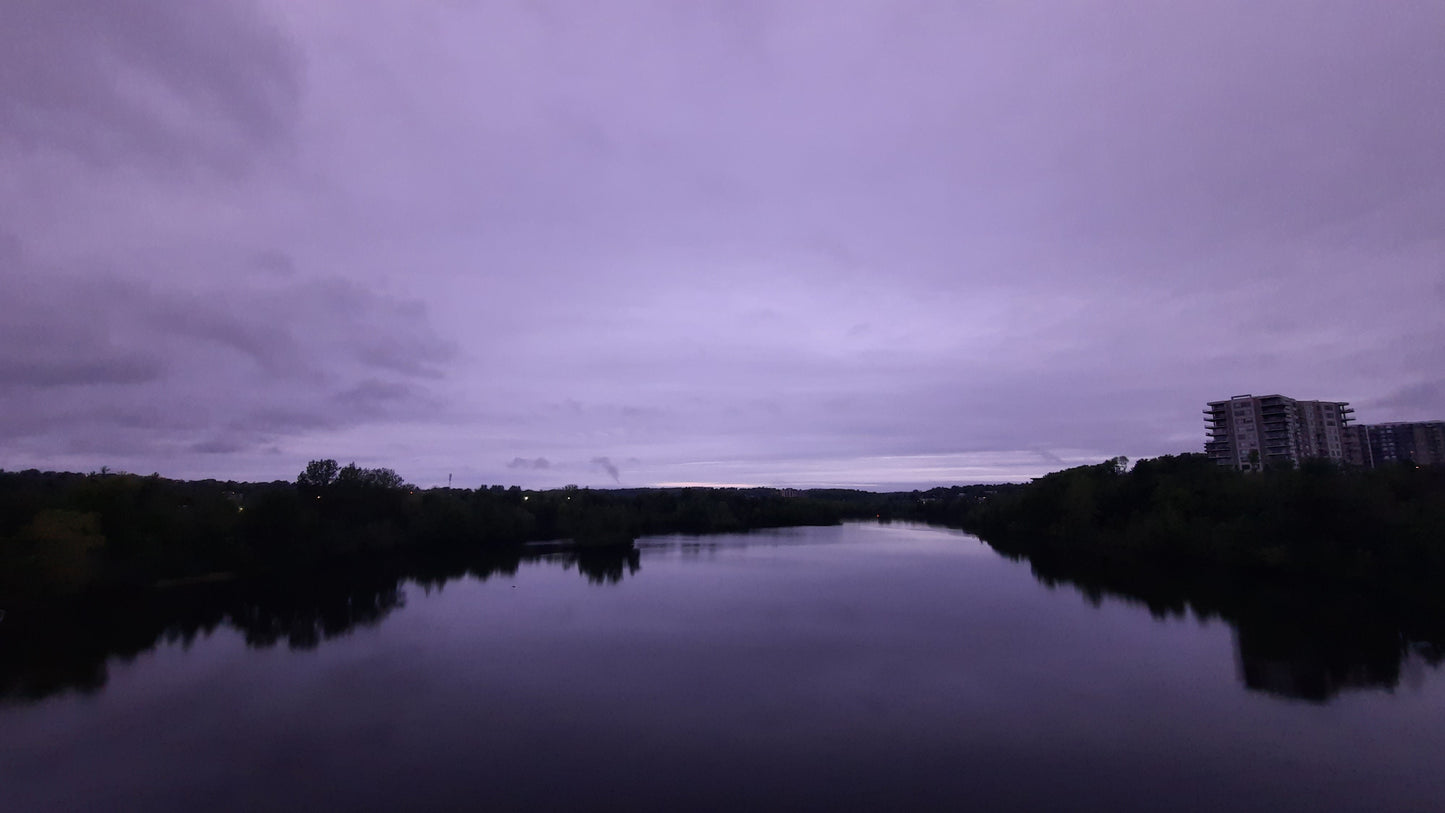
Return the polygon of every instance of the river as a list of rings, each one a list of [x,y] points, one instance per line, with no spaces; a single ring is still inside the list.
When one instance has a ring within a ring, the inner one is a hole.
[[[37,640],[7,617],[0,680],[0,810],[837,810],[841,809],[1411,811],[1440,809],[1445,800],[1445,685],[1428,654],[1369,643],[1337,650],[1299,622],[1258,624],[1145,603],[1050,578],[960,532],[916,525],[859,524],[721,536],[644,538],[632,556],[531,555],[484,566],[438,563],[394,574],[353,574],[317,590],[256,595],[212,585],[142,606],[78,615]]]

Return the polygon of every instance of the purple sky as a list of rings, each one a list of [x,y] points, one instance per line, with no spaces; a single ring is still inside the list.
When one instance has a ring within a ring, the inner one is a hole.
[[[1351,400],[1363,422],[1445,417],[1445,3],[1429,2],[742,2],[202,2],[10,0],[0,5],[0,467],[155,472],[178,477],[289,479],[315,456],[394,468],[414,482],[535,486],[690,483],[890,487],[1023,478],[1078,462],[1202,449],[1204,402],[1246,392]]]

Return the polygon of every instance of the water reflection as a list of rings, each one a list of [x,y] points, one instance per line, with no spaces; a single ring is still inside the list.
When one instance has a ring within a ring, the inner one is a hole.
[[[407,605],[407,588],[412,585],[428,593],[458,579],[488,580],[515,576],[522,562],[544,562],[577,572],[592,585],[615,585],[641,572],[641,552],[636,549],[578,548],[553,545],[465,556],[447,555],[388,561],[300,580],[198,585],[49,610],[44,614],[13,612],[0,625],[0,703],[25,703],[68,691],[96,692],[105,686],[110,662],[127,661],[164,643],[185,645],[220,628],[236,629],[249,647],[309,650],[358,628],[376,625]],[[1436,667],[1445,659],[1445,617],[1351,590],[1308,589],[1263,578],[1241,579],[1234,574],[1156,572],[1103,563],[1052,560],[1036,556],[1028,561],[1035,578],[1046,587],[1075,589],[1096,605],[1111,598],[1142,606],[1157,618],[1196,617],[1223,620],[1233,627],[1237,677],[1246,688],[1277,697],[1324,703],[1349,690],[1392,690],[1427,666]],[[721,549],[716,541],[681,538],[644,541],[643,548],[657,555],[710,558]],[[773,532],[750,541],[730,536],[728,546],[809,543],[814,537]]]
[[[1249,689],[1285,698],[1324,704],[1345,690],[1395,690],[1411,668],[1438,667],[1445,659],[1445,631],[1440,614],[1429,608],[1401,605],[1393,596],[1373,594],[1345,585],[1329,588],[1292,584],[1262,575],[1244,578],[1237,573],[1159,571],[1102,562],[1005,555],[1013,559],[1027,559],[1036,578],[1049,588],[1064,585],[1076,589],[1096,606],[1107,597],[1141,605],[1157,618],[1186,616],[1224,620],[1233,628],[1238,679]]]
[[[413,583],[428,593],[462,577],[483,581],[500,576],[514,576],[523,561],[548,561],[576,571],[593,585],[613,585],[640,571],[640,555],[636,549],[551,547],[533,549],[413,558],[344,569],[297,579],[195,585],[47,608],[43,611],[12,611],[0,626],[0,703],[35,701],[64,691],[96,692],[105,686],[111,660],[126,662],[164,643],[185,646],[223,626],[237,630],[250,648],[269,648],[283,644],[294,650],[308,650],[362,627],[374,626],[406,605],[406,583]]]
[[[548,543],[527,545],[528,552],[536,557],[570,570],[575,568],[591,585],[614,585],[622,581],[625,576],[635,575],[640,569],[640,552],[634,547],[560,545]]]

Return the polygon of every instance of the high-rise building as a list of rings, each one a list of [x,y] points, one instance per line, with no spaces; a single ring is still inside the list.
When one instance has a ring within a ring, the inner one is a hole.
[[[1338,462],[1363,463],[1358,435],[1346,430],[1353,411],[1346,402],[1318,401],[1301,401],[1280,395],[1256,396],[1245,394],[1223,401],[1210,402],[1204,412],[1208,425],[1205,452],[1217,464],[1243,470],[1259,470],[1271,465],[1297,466],[1305,458],[1322,458]]]
[[[1409,461],[1419,465],[1436,465],[1445,464],[1445,421],[1427,421],[1423,422],[1402,422],[1368,425],[1358,425],[1351,428],[1361,449],[1362,463],[1370,467],[1376,467],[1392,463]]]

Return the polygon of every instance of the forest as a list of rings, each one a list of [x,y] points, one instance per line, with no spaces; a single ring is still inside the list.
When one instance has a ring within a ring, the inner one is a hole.
[[[1436,584],[1445,574],[1445,468],[1404,464],[1369,470],[1342,467],[1325,461],[1306,461],[1300,468],[1245,473],[1219,467],[1198,453],[1139,460],[1131,469],[1123,458],[1052,473],[991,500],[960,506],[954,513],[937,519],[963,527],[1003,549],[1065,557],[1215,567],[1371,582]]]
[[[1431,601],[1445,582],[1445,469],[1404,465],[1365,471],[1312,462],[1294,470],[1243,473],[1218,467],[1199,454],[1142,459],[1131,467],[1121,458],[1049,474],[1024,485],[945,486],[926,491],[879,493],[841,489],[710,488],[562,489],[531,491],[514,486],[418,489],[393,471],[314,460],[291,482],[249,483],[179,480],[119,473],[0,472],[0,607],[71,595],[95,588],[138,588],[266,573],[313,571],[345,560],[412,555],[420,552],[501,550],[527,542],[561,540],[580,546],[628,546],[639,536],[668,533],[700,534],[871,519],[920,521],[966,529],[1005,554],[1096,570],[1214,571],[1383,589],[1414,599]]]
[[[836,524],[846,519],[877,516],[877,496],[855,491],[712,488],[674,488],[598,490],[574,487],[530,492],[517,487],[417,489],[391,470],[340,466],[333,460],[315,460],[292,482],[251,483],[176,480],[122,473],[0,472],[0,608],[73,595],[96,589],[135,589],[198,581],[218,581],[246,575],[315,571],[343,561],[405,556],[424,552],[499,550],[534,541],[565,540],[580,547],[629,546],[637,536],[667,533],[717,533],[769,527]]]

